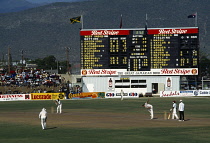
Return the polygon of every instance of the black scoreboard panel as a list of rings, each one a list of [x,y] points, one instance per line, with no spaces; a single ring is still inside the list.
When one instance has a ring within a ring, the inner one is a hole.
[[[180,49],[180,67],[186,68],[190,66],[191,67],[198,67],[198,61],[199,63],[198,58],[199,52],[198,47],[199,45],[198,34],[181,34],[183,35],[179,35]]]
[[[179,47],[178,38],[178,37],[171,34],[155,34],[153,35],[149,35],[150,43],[151,62],[151,68],[153,69],[170,68],[174,68],[179,66],[179,49],[176,47]]]
[[[173,68],[198,68],[198,57],[199,45],[198,28],[183,28],[181,29],[154,29],[148,30],[148,38],[150,41],[150,46],[151,58],[151,69]]]
[[[128,62],[127,61],[127,50],[128,52],[127,43],[127,36],[125,35],[123,36],[109,36],[109,48],[108,55],[106,55],[110,58],[109,63],[109,67],[112,69],[127,69]]]
[[[128,36],[128,71],[149,71],[150,69],[150,56],[148,44],[147,37],[148,36],[144,35],[145,31],[141,30],[133,30],[132,32],[131,30],[131,35]]]
[[[106,61],[109,61],[108,52],[109,45],[108,44],[108,36],[97,35],[95,36],[87,35],[83,37],[81,44],[81,63],[85,69],[93,69],[108,68],[109,66],[108,62]]]
[[[150,69],[175,68],[198,68],[198,44],[199,46],[198,28],[184,28],[180,29],[176,28],[175,29],[170,28],[166,29],[148,29],[146,33],[145,29],[123,30],[80,30],[81,40],[81,69],[127,69],[127,71],[150,71]]]

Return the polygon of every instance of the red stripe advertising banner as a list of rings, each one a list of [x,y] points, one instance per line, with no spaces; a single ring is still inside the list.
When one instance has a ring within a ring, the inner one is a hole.
[[[198,33],[198,28],[191,28],[187,29],[148,29],[148,33],[149,35],[156,34],[187,34]]]
[[[82,36],[87,35],[94,35],[92,36],[99,35],[129,35],[130,33],[130,31],[128,30],[92,30],[88,31],[80,31],[80,35]]]

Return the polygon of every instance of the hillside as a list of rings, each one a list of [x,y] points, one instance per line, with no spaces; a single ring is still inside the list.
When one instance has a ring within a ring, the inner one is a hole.
[[[145,24],[145,15],[148,14],[148,27],[154,28],[171,27],[193,27],[195,24],[194,19],[188,19],[187,16],[196,12],[198,12],[198,26],[200,29],[200,36],[201,50],[207,53],[206,49],[210,48],[210,43],[206,37],[210,36],[208,32],[210,27],[208,15],[209,9],[210,1],[206,0],[197,1],[185,0],[186,1],[173,0],[169,1],[165,0],[158,1],[150,0],[107,0],[99,0],[95,1],[91,1],[68,3],[55,3],[18,12],[5,14],[0,14],[0,33],[1,37],[0,40],[1,54],[6,55],[8,47],[11,47],[12,54],[12,58],[16,60],[21,60],[21,50],[24,50],[24,57],[31,59],[43,58],[49,55],[54,55],[59,60],[66,60],[65,47],[70,47],[70,63],[79,63],[80,55],[80,40],[79,31],[81,27],[81,23],[74,24],[70,24],[69,19],[73,17],[83,15],[84,19],[83,25],[85,29],[115,28],[119,28],[120,22],[120,15],[123,14],[123,28],[143,28]]]
[[[61,2],[72,2],[83,1],[85,0],[26,0],[32,3],[48,3]]]
[[[35,7],[40,6],[43,4],[34,4],[33,2],[33,4],[29,2],[26,0],[0,0],[0,13],[16,12],[19,11]]]
[[[0,13],[6,13],[22,11],[28,9],[36,7],[45,5],[56,2],[74,2],[87,1],[89,0],[0,0]]]

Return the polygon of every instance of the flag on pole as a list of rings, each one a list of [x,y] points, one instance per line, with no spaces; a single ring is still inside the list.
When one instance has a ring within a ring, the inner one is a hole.
[[[120,24],[120,28],[122,28],[122,13],[121,15],[121,19]]]
[[[194,14],[192,14],[187,17],[189,18],[196,18],[196,13]]]
[[[195,20],[195,25],[197,28],[197,22],[198,24],[197,20],[198,22],[198,13],[197,12],[194,14],[188,15],[188,18],[194,18]]]
[[[77,16],[79,17],[70,18],[70,22],[72,22],[69,24],[80,23],[81,23],[81,16]]]

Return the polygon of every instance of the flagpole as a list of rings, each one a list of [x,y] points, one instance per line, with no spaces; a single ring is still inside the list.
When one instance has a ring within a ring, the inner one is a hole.
[[[148,27],[147,20],[147,14],[146,12],[146,16],[145,27],[145,31],[144,33],[146,36],[148,32],[147,27]]]
[[[146,24],[145,22],[146,25],[145,26],[147,31],[148,25],[148,21],[147,12],[146,14]]]
[[[83,15],[81,15],[81,16],[82,21],[81,19],[82,26],[82,30],[83,28]]]
[[[146,26],[147,24],[147,12],[146,14]]]
[[[120,26],[121,29],[122,27],[122,13],[121,15]]]
[[[196,11],[195,23],[195,27],[197,27],[197,21],[198,15]]]

